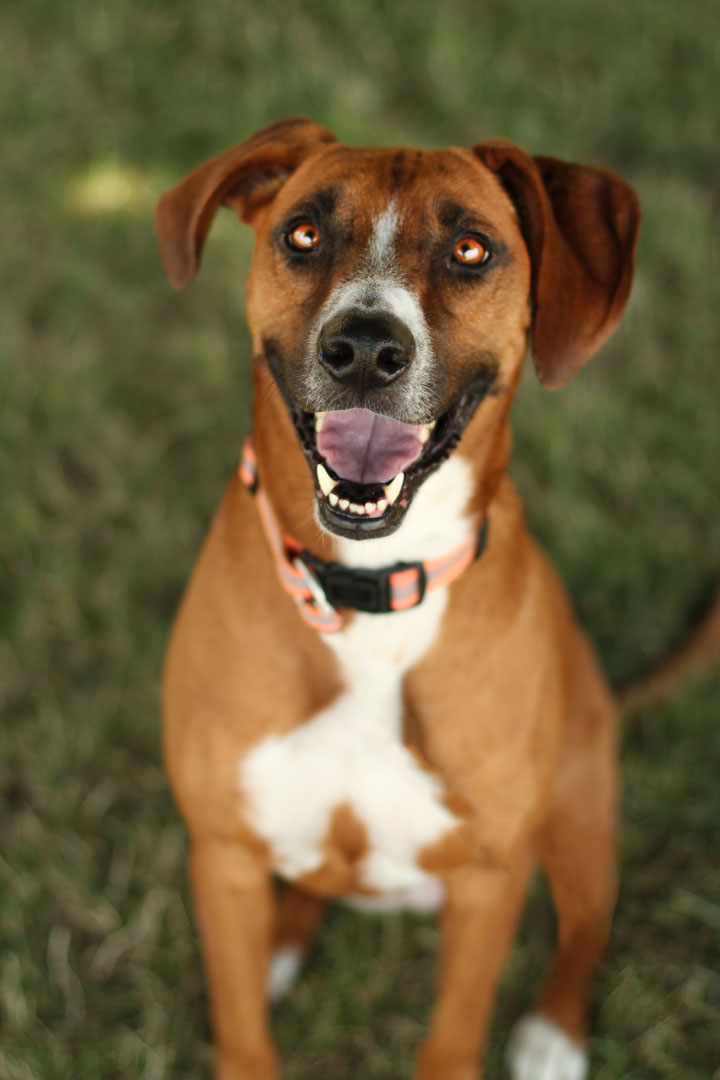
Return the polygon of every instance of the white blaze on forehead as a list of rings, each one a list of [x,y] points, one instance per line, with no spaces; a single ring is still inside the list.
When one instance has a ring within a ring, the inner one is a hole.
[[[372,235],[370,239],[367,252],[369,261],[374,270],[382,270],[393,262],[395,251],[395,238],[400,219],[396,206],[395,199],[392,199],[386,208],[374,221]]]

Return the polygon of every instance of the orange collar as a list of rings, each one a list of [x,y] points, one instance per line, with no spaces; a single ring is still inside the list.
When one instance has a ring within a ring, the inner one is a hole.
[[[304,550],[290,537],[283,534],[267,497],[259,484],[252,435],[245,439],[242,461],[239,470],[242,482],[256,498],[261,522],[273,555],[281,584],[297,603],[300,613],[307,623],[320,633],[333,633],[342,629],[343,621],[338,609],[347,608],[377,614],[401,611],[419,605],[427,591],[448,585],[458,578],[472,561],[481,555],[487,543],[488,523],[485,519],[476,538],[467,540],[445,556],[416,563],[400,563],[378,570],[366,570],[350,568],[338,563],[323,562]]]

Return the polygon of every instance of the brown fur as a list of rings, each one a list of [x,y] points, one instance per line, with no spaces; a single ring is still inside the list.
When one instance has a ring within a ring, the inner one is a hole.
[[[529,333],[539,376],[549,387],[564,383],[611,332],[628,296],[639,215],[634,193],[610,173],[529,155],[501,141],[442,152],[347,149],[309,121],[284,121],[213,160],[160,199],[158,234],[170,281],[181,288],[193,277],[213,214],[224,201],[254,226],[257,240],[247,291],[247,312],[255,349],[253,424],[260,480],[284,529],[320,558],[333,558],[334,540],[314,523],[314,487],[275,378],[293,401],[310,411],[334,406],[312,400],[297,344],[335,282],[354,269],[374,218],[395,195],[404,211],[395,251],[408,283],[420,296],[443,368],[433,392],[438,416],[478,370],[493,371],[492,385],[455,451],[471,461],[476,481],[472,511],[490,522],[488,550],[451,587],[441,636],[404,682],[408,725],[430,767],[440,774],[464,823],[422,855],[446,885],[438,1000],[415,1080],[470,1080],[477,1075],[489,1009],[535,860],[548,874],[559,917],[559,954],[538,1007],[577,1040],[584,1039],[586,987],[605,941],[614,899],[615,715],[613,701],[552,568],[525,530],[520,504],[505,470],[511,447],[507,422]],[[252,498],[235,478],[221,503],[175,625],[165,673],[165,746],[172,787],[192,835],[191,874],[212,999],[218,1080],[271,1080],[278,1074],[266,1027],[263,987],[274,922],[269,853],[244,819],[236,767],[258,738],[295,729],[341,692],[339,671],[323,639],[305,624],[280,586]],[[276,926],[277,940],[307,943],[319,918],[322,897],[358,889],[353,870],[368,841],[349,807],[338,806],[327,835],[325,866],[311,876],[286,892]],[[452,204],[470,208],[502,242],[504,257],[478,290],[447,282],[434,260]],[[333,202],[333,260],[311,276],[288,266],[276,247],[276,231],[291,209],[319,190]],[[396,416],[404,408],[401,391],[393,391]]]

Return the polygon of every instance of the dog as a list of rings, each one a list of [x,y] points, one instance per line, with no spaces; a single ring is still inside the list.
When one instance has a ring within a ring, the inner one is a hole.
[[[585,995],[607,938],[615,898],[616,708],[591,647],[579,629],[559,579],[525,529],[521,504],[506,471],[510,450],[508,416],[528,344],[542,385],[562,387],[606,339],[621,317],[630,290],[641,211],[634,191],[609,171],[532,155],[503,139],[442,151],[348,148],[315,122],[298,117],[273,124],[196,169],[158,201],[155,226],[171,286],[181,290],[193,280],[215,212],[225,205],[255,230],[256,242],[247,285],[247,316],[253,343],[253,436],[221,502],[175,622],[164,677],[165,753],[171,787],[190,834],[189,872],[210,990],[217,1080],[273,1080],[279,1068],[267,1028],[268,999],[286,990],[306,954],[328,898],[342,898],[359,907],[411,907],[442,912],[437,1003],[414,1072],[415,1080],[474,1080],[480,1073],[489,1011],[533,868],[540,863],[550,885],[558,920],[557,957],[534,1011],[518,1023],[508,1047],[512,1080],[580,1080],[587,1075]],[[276,895],[273,876],[287,883]]]

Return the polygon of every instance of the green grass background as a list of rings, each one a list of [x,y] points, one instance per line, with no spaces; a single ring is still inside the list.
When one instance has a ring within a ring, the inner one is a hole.
[[[209,1040],[203,983],[184,879],[184,833],[169,798],[160,762],[157,687],[167,629],[212,509],[237,456],[247,421],[248,344],[242,312],[250,239],[226,214],[213,232],[200,279],[187,294],[173,295],[162,277],[150,222],[153,198],[193,166],[269,121],[290,113],[308,113],[349,142],[440,146],[504,134],[530,149],[613,167],[639,189],[645,214],[637,281],[628,314],[614,339],[561,395],[541,391],[529,371],[515,411],[517,476],[533,527],[550,550],[615,682],[640,671],[688,626],[720,569],[718,285],[718,109],[720,13],[715,0],[552,0],[418,0],[405,4],[343,0],[207,2],[103,0],[7,0],[0,8],[0,499],[0,798],[0,1077],[4,1080],[200,1080],[209,1076]],[[593,1080],[706,1080],[720,1077],[719,690],[717,678],[641,719],[625,735],[621,890],[612,943],[594,996]],[[353,1076],[361,1080],[407,1077],[432,996],[435,924],[410,918],[367,919],[338,910],[330,916],[308,974],[273,1020],[290,1080]],[[500,1050],[513,1019],[528,1005],[551,948],[553,924],[544,890],[537,886],[496,1009],[488,1077],[501,1077]]]

